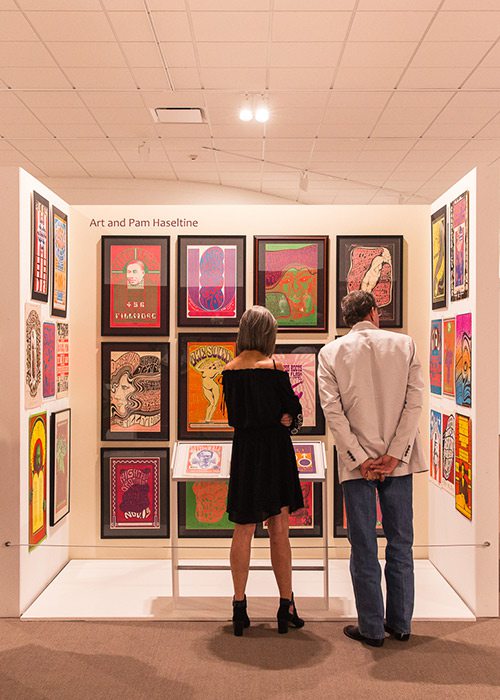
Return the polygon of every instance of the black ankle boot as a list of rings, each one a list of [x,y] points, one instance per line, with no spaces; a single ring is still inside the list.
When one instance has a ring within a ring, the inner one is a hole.
[[[277,613],[278,629],[279,634],[283,634],[288,632],[288,626],[290,625],[296,628],[300,628],[304,626],[304,621],[298,616],[293,594],[293,592],[291,599],[284,598],[280,598],[280,605]],[[292,612],[290,612],[290,607],[292,607]]]
[[[250,620],[247,614],[247,605],[246,594],[243,600],[239,601],[233,599],[232,606],[233,604],[233,617],[232,617],[234,636],[243,636],[243,629],[250,627]]]

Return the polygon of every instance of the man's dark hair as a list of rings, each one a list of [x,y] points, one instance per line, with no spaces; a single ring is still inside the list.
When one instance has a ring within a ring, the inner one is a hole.
[[[353,291],[342,298],[341,305],[341,309],[345,323],[350,327],[365,319],[372,309],[377,307],[377,305],[374,297],[371,293],[363,291]]]

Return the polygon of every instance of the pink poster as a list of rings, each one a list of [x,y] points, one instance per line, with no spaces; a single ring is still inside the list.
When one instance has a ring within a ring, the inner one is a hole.
[[[291,354],[277,353],[273,356],[276,362],[281,362],[288,373],[290,377],[291,385],[302,406],[304,420],[303,427],[315,426],[317,421],[316,410],[316,355],[312,353],[295,353]]]

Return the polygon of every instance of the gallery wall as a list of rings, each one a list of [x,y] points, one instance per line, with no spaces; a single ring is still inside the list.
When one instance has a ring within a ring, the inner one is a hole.
[[[457,319],[457,327],[461,315],[471,314],[472,322],[472,382],[471,402],[462,399],[460,388],[451,396],[444,393],[431,393],[430,407],[438,416],[459,414],[471,420],[472,457],[470,474],[472,490],[471,507],[464,503],[459,467],[463,454],[458,447],[456,430],[454,467],[456,472],[453,491],[446,489],[446,480],[438,470],[429,480],[429,558],[477,616],[489,616],[498,614],[498,472],[498,225],[498,169],[479,168],[470,172],[432,204],[431,212],[447,207],[447,283],[446,305],[430,312],[433,320]],[[463,298],[452,301],[450,294],[450,241],[453,231],[449,206],[466,192],[469,197],[469,260],[468,291]],[[457,347],[453,367],[453,380],[459,364]],[[462,436],[462,445],[466,445],[467,437]],[[480,546],[486,542],[490,543],[489,547]]]
[[[176,234],[217,235],[244,235],[246,239],[247,306],[253,304],[253,237],[260,235],[328,235],[330,244],[329,269],[329,333],[279,333],[278,342],[306,341],[310,343],[324,343],[335,337],[335,244],[337,235],[404,235],[404,251],[403,330],[415,338],[424,369],[427,373],[429,305],[428,288],[423,282],[423,262],[429,259],[428,206],[311,206],[239,204],[218,205],[110,206],[89,205],[73,207],[70,254],[74,294],[71,330],[72,354],[72,408],[78,418],[73,425],[73,450],[71,534],[71,558],[162,558],[169,555],[160,541],[148,540],[109,541],[100,539],[100,446],[112,447],[141,446],[136,443],[100,441],[100,342],[111,339],[100,336],[100,240],[102,235],[171,235],[170,351],[170,448],[176,437],[178,401],[177,390],[177,287]],[[416,531],[417,557],[426,557],[427,529],[427,477],[418,474],[415,479],[415,515]],[[321,438],[327,443],[327,484],[330,542],[342,548],[329,550],[335,558],[349,556],[345,539],[332,539],[333,499],[333,449],[331,437]],[[140,221],[156,219],[186,219],[199,222],[196,228],[156,229],[146,225],[127,225],[130,218]],[[310,547],[312,540],[294,540],[306,549],[296,549],[296,557],[319,557],[318,550]],[[92,221],[126,221],[124,226],[91,225]],[[422,436],[427,439],[427,404],[421,423]],[[226,556],[221,551],[207,550],[208,557]],[[192,328],[193,332],[211,332],[208,328]],[[189,541],[207,547],[208,541]],[[127,341],[133,338],[121,337],[112,340]],[[225,540],[217,542],[217,546],[230,544]],[[190,186],[186,185],[186,198]]]

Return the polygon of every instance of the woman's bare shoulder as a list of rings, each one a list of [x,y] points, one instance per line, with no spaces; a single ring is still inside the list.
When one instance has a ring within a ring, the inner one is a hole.
[[[230,370],[237,368],[238,363],[236,362],[236,358],[226,364],[223,371]]]
[[[257,368],[266,369],[274,369],[274,368],[278,369],[283,370],[283,366],[281,362],[276,362],[271,358],[267,358],[259,361],[255,364]]]

